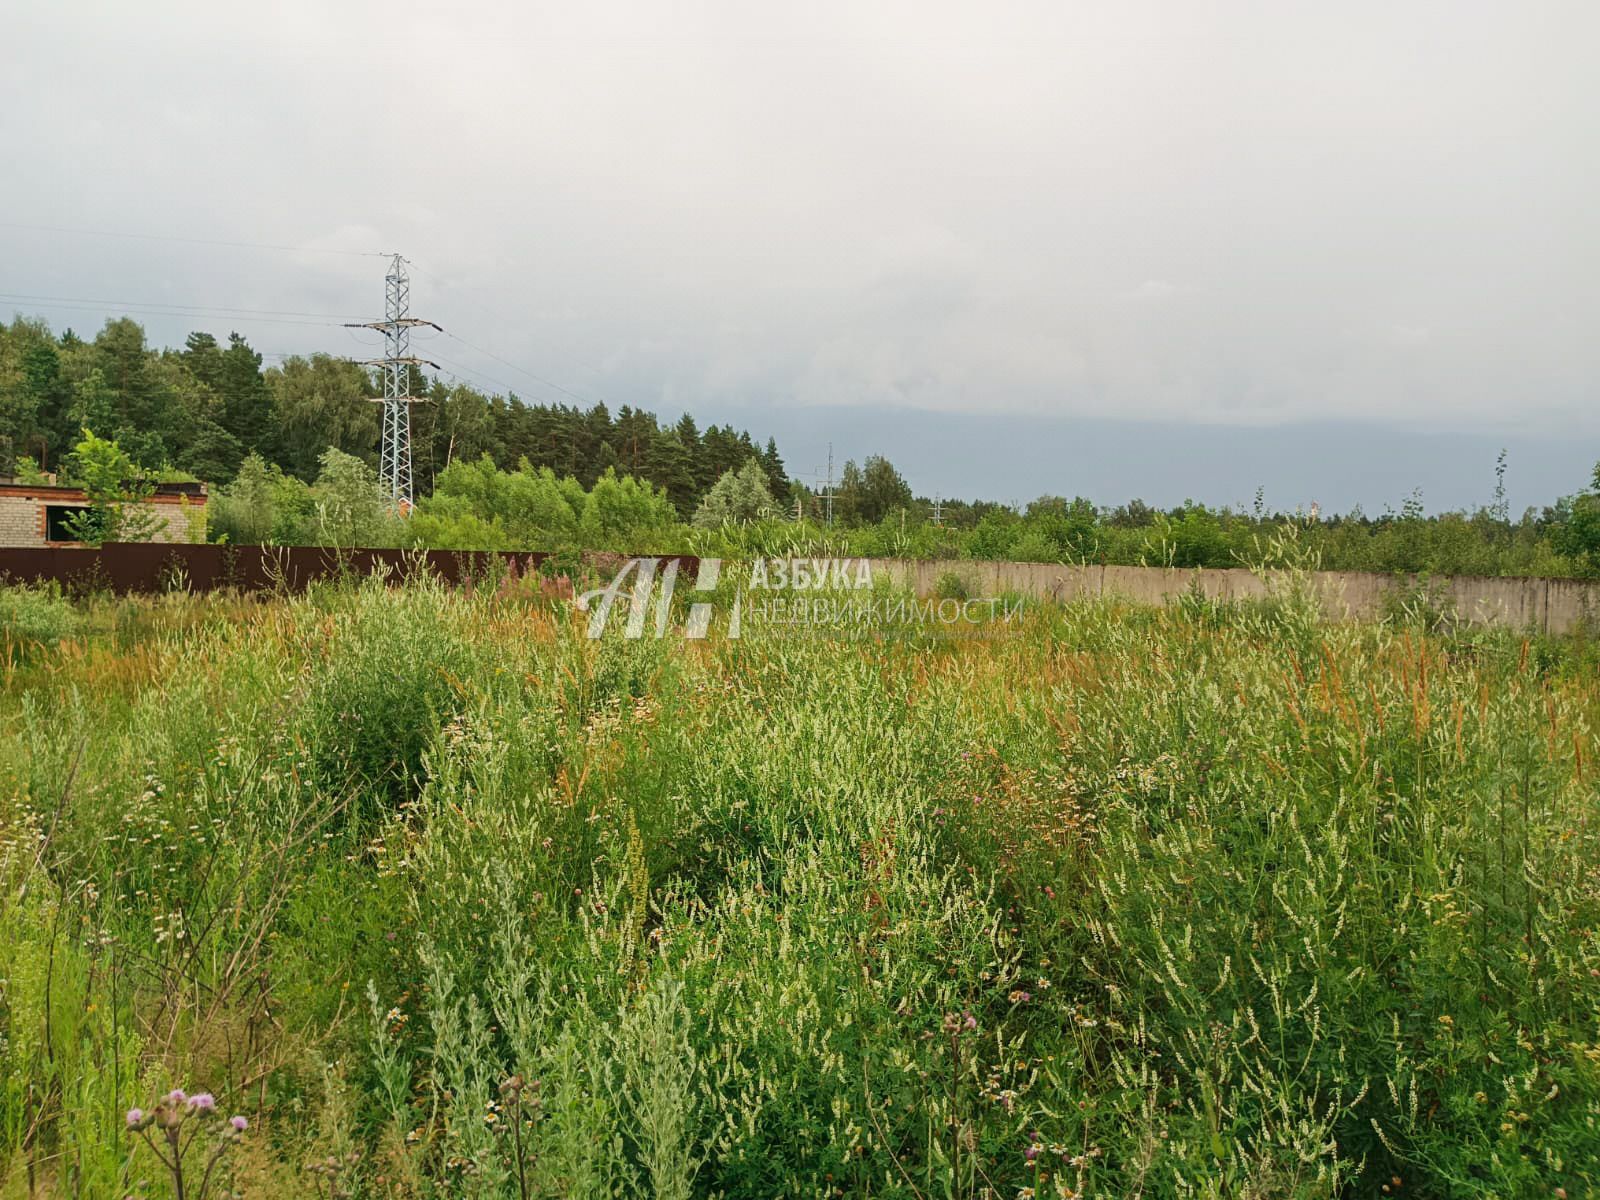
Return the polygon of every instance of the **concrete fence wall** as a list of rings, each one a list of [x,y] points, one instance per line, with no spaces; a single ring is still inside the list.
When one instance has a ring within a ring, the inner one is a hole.
[[[0,548],[0,581],[24,582],[54,580],[70,587],[107,586],[118,592],[153,592],[177,585],[200,591],[224,586],[252,590],[281,586],[299,587],[334,574],[364,574],[380,566],[400,574],[422,567],[452,583],[492,570],[537,571],[546,554],[434,551],[419,556],[395,550],[254,547],[214,545],[108,544],[98,549]],[[1600,581],[1464,576],[1429,578],[1350,572],[1321,572],[1311,576],[1325,614],[1332,619],[1375,619],[1386,615],[1398,603],[1425,595],[1429,604],[1469,622],[1566,635],[1588,623],[1600,630]],[[959,576],[969,596],[985,597],[1011,593],[1057,601],[1109,597],[1150,604],[1168,603],[1193,590],[1215,600],[1266,599],[1285,583],[1241,569],[1182,569],[946,560],[871,560],[874,578],[886,578],[923,596],[933,595],[946,574]],[[587,554],[589,568],[607,579],[627,561],[626,555]],[[697,559],[683,555],[679,570],[692,579]]]
[[[1311,577],[1324,612],[1331,619],[1375,619],[1393,610],[1394,604],[1425,595],[1430,604],[1472,624],[1505,626],[1556,634],[1571,633],[1587,622],[1600,627],[1600,583],[1575,580],[1470,576],[1424,578],[1354,572],[1318,572]],[[931,595],[948,573],[961,577],[970,596],[993,596],[1008,592],[1063,601],[1096,597],[1118,597],[1137,603],[1163,604],[1194,590],[1213,600],[1263,599],[1284,586],[1283,579],[1264,578],[1245,569],[1189,569],[1119,566],[1072,566],[1015,562],[874,560],[874,570],[921,595]]]

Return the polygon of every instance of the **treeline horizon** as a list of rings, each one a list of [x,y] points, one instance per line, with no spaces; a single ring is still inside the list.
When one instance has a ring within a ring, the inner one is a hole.
[[[379,450],[381,385],[376,373],[352,361],[321,353],[289,356],[270,368],[241,333],[222,342],[207,332],[190,333],[182,349],[149,347],[141,324],[129,318],[111,318],[91,342],[68,330],[53,336],[46,322],[20,317],[0,327],[0,473],[15,474],[19,465],[49,473],[63,467],[86,428],[117,443],[137,467],[154,474],[226,486],[251,454],[307,484],[316,481],[323,453],[331,448],[376,466]],[[791,485],[773,438],[759,445],[747,431],[711,424],[702,431],[688,412],[668,426],[650,412],[624,405],[613,415],[603,401],[586,410],[575,404],[541,404],[426,375],[413,366],[412,458],[416,495],[432,493],[439,472],[454,461],[475,461],[485,453],[506,470],[523,461],[570,476],[589,489],[609,469],[662,487],[685,520],[722,474],[757,458],[775,495],[787,496]]]
[[[662,492],[680,523],[695,523],[717,483],[754,462],[765,490],[730,511],[736,523],[798,518],[864,553],[1124,563],[1155,560],[1178,566],[1237,566],[1261,534],[1289,519],[1304,522],[1331,569],[1499,574],[1589,574],[1600,568],[1600,473],[1589,492],[1560,497],[1513,518],[1503,492],[1504,457],[1486,503],[1473,510],[1427,514],[1417,493],[1380,515],[1268,511],[1258,498],[1252,511],[1189,502],[1162,508],[1134,499],[1108,506],[1080,496],[1043,495],[1023,507],[981,499],[934,499],[917,496],[886,455],[845,461],[831,498],[789,476],[775,440],[714,423],[701,430],[690,412],[670,424],[641,408],[534,403],[413,370],[412,391],[427,400],[413,405],[413,471],[419,506],[425,513],[449,468],[488,462],[507,475],[547,473],[576,482],[580,498],[608,476],[635,478]],[[308,511],[328,450],[374,468],[378,457],[380,380],[362,365],[326,354],[289,356],[270,368],[244,335],[190,334],[181,349],[150,347],[138,321],[112,317],[92,341],[20,315],[0,329],[0,474],[71,470],[71,450],[86,428],[115,442],[135,466],[153,477],[195,479],[213,485],[226,508],[229,488],[249,461],[252,495],[260,495],[263,470],[282,480],[276,491],[293,511]],[[471,536],[502,549],[510,538],[540,536],[538,524],[481,511],[446,488],[432,508],[451,517],[421,524],[446,549]],[[315,530],[292,522],[277,529],[289,540],[315,540]],[[349,495],[353,466],[341,459],[338,494]],[[581,512],[584,501],[569,490],[565,503]]]

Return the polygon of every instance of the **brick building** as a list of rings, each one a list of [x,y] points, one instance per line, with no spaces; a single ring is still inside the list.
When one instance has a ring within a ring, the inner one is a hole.
[[[66,525],[67,518],[86,509],[87,497],[81,489],[43,484],[21,483],[0,475],[0,547],[60,547],[77,545]],[[144,503],[163,522],[151,539],[160,542],[201,542],[205,540],[206,486],[196,483],[159,484],[154,494]]]

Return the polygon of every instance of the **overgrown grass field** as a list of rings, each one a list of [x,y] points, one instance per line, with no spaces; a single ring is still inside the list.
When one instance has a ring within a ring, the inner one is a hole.
[[[563,602],[512,589],[389,588],[372,581],[270,599],[180,596],[76,605],[9,593],[0,774],[0,1196],[170,1196],[175,1144],[188,1195],[267,1197],[1497,1197],[1600,1196],[1600,678],[1586,649],[1518,637],[1320,624],[1302,603],[1141,609],[1104,603],[1032,612],[987,638],[586,639],[587,618]],[[213,1097],[218,1120],[183,1100],[168,1143],[153,1104],[175,1087]]]

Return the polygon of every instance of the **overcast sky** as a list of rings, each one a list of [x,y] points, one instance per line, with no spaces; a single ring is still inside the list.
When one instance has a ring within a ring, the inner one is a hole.
[[[1072,430],[1132,419],[1162,444],[1212,443],[1217,426],[1245,426],[1239,446],[1319,446],[1322,422],[1404,432],[1426,457],[1429,433],[1530,447],[1520,486],[1530,504],[1586,482],[1556,475],[1600,456],[1600,85],[1594,81],[1600,5],[1575,3],[912,3],[331,4],[67,4],[0,0],[0,314],[20,309],[87,332],[131,304],[197,306],[195,318],[134,311],[158,342],[178,342],[189,328],[240,329],[263,351],[365,353],[346,331],[285,314],[380,315],[383,260],[328,251],[402,251],[415,262],[414,309],[458,335],[419,349],[465,379],[536,399],[599,398],[779,433],[793,466],[809,472],[832,437],[840,456],[894,451],[898,418],[917,490],[1002,495],[1111,488],[1102,501],[1172,489],[1171,467],[1084,460]],[[1375,481],[1322,464],[1355,501],[1400,500],[1404,473]],[[1029,432],[1026,456],[971,437],[973,415]],[[1200,470],[1186,493],[1233,500],[1254,487]],[[1493,463],[1471,460],[1458,474],[1481,497]],[[315,248],[291,252],[166,240],[167,236]],[[1274,448],[1259,465],[1302,496]]]

